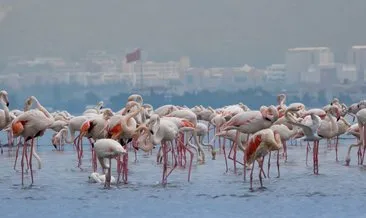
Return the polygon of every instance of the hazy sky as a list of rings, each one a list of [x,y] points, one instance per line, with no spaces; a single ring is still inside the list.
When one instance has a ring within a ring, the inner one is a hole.
[[[283,63],[285,50],[290,47],[305,46],[328,46],[332,48],[339,59],[343,59],[348,48],[354,44],[366,44],[366,30],[364,22],[366,18],[366,0],[177,0],[12,0],[0,0],[6,4],[13,4],[13,10],[0,24],[0,59],[12,55],[50,55],[68,57],[76,57],[82,55],[89,49],[104,49],[119,53],[139,46],[148,52],[150,60],[174,60],[183,55],[190,55],[193,66],[238,66],[246,63],[261,66],[271,63]]]

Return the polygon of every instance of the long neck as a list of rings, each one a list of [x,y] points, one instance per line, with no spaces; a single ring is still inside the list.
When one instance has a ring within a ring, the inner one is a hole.
[[[147,133],[145,133],[139,137],[137,141],[138,141],[138,144],[139,148],[145,152],[148,152],[152,150],[154,145],[151,137],[149,134],[150,133],[145,132]]]
[[[337,126],[338,128],[336,121],[332,118],[335,118],[329,113],[327,113],[327,115],[330,121],[331,125],[331,130],[334,131],[332,132],[337,131]]]
[[[131,118],[135,116],[139,113],[140,113],[141,108],[140,110],[139,108],[139,110],[137,110],[126,115],[125,114],[125,119],[121,121],[122,129],[123,129],[127,132],[133,133],[136,130],[132,127],[129,127],[128,123]]]
[[[36,98],[34,98],[34,100],[36,103],[38,109],[44,113],[47,118],[48,116],[48,118],[53,120],[55,118],[42,106]]]
[[[69,128],[68,127],[67,132],[70,131],[70,138],[67,137],[68,134],[66,134],[66,138],[65,139],[67,144],[69,144],[74,143],[75,137],[75,131],[73,131],[70,129],[70,125]]]
[[[5,116],[6,123],[10,122],[11,120],[11,119],[10,115],[9,110],[5,102],[1,96],[0,101],[3,107]]]

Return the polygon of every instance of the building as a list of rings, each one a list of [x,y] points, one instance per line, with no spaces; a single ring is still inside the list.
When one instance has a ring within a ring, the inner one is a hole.
[[[302,79],[309,80],[311,78],[307,78],[306,71],[307,73],[310,66],[327,65],[334,63],[334,55],[332,51],[327,47],[307,47],[303,48],[292,48],[287,50],[286,55],[286,76],[288,84],[296,84],[300,83]]]
[[[135,82],[133,83],[137,86],[141,86],[141,79],[143,75],[143,82],[142,86],[146,86],[151,87],[156,85],[160,85],[164,86],[168,80],[178,80],[180,77],[180,72],[185,71],[190,67],[190,61],[188,57],[182,57],[178,63],[178,61],[160,62],[147,61],[141,64],[141,62],[126,63],[126,61],[122,61],[122,68],[126,75],[130,75]]]
[[[349,53],[349,64],[352,64],[356,66],[357,72],[357,80],[361,83],[363,83],[365,81],[366,63],[366,45],[360,45],[358,46],[352,46]]]
[[[338,70],[337,75],[338,79],[341,84],[356,83],[358,79],[358,73],[357,68],[355,65],[351,64],[341,64]]]
[[[265,82],[274,83],[282,83],[286,81],[286,65],[284,64],[272,64],[271,66],[267,67],[265,71],[264,72],[264,78]]]

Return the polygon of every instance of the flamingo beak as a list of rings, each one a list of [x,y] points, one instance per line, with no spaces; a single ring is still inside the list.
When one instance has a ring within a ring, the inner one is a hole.
[[[57,149],[57,146],[53,143],[52,143],[55,149]]]
[[[9,102],[8,103],[7,101],[6,106],[9,107]]]

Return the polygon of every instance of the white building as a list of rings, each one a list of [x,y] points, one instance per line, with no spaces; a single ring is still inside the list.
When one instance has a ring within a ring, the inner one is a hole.
[[[301,80],[306,80],[304,81],[312,80],[312,78],[308,78],[307,74],[309,67],[313,66],[324,65],[328,65],[334,63],[334,55],[332,51],[327,47],[306,47],[304,48],[292,48],[287,50],[286,55],[286,65],[287,83],[294,84],[302,82]]]
[[[353,46],[350,50],[349,55],[349,64],[352,64],[356,66],[357,72],[357,78],[359,82],[364,82],[365,78],[366,66],[366,45],[361,45],[357,46]]]
[[[169,80],[178,80],[180,77],[180,72],[185,70],[190,67],[190,61],[188,57],[182,57],[179,62],[177,61],[161,62],[157,62],[149,61],[142,63],[142,67],[140,62],[126,63],[125,60],[122,64],[122,68],[125,74],[129,76],[133,80],[135,85],[139,85],[141,80],[141,68],[142,68],[144,82],[144,86],[149,86],[162,85],[166,84],[165,82]]]
[[[342,64],[339,68],[337,72],[337,76],[340,83],[343,83],[347,81],[353,83],[357,82],[358,78],[358,75],[357,68],[355,65],[351,64]]]
[[[265,81],[270,82],[285,82],[286,80],[286,65],[282,64],[273,64],[265,69],[264,74]]]

